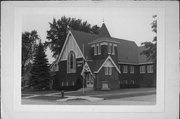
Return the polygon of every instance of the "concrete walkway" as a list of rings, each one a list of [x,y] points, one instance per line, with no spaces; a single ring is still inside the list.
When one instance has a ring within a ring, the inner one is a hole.
[[[92,102],[97,101],[101,101],[105,99],[103,98],[99,98],[87,96],[67,96],[67,98],[56,100],[57,101],[64,102],[74,100],[86,100]]]

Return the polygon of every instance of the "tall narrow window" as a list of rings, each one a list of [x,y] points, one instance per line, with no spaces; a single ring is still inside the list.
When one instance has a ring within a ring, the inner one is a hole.
[[[130,66],[130,73],[134,73],[134,66]]]
[[[105,75],[112,75],[112,67],[104,67],[105,71]]]
[[[99,44],[96,44],[97,48],[97,55],[99,55]]]
[[[108,67],[104,67],[105,71],[105,75],[108,75]]]
[[[97,46],[95,44],[94,49],[94,55],[97,55]]]
[[[102,54],[101,53],[101,44],[98,44],[98,55]]]
[[[123,67],[123,73],[127,73],[128,71],[128,67],[129,66],[125,65]]]
[[[140,73],[145,73],[145,66],[140,66]]]
[[[148,65],[147,68],[147,73],[153,73],[153,65]]]
[[[71,50],[68,56],[67,65],[67,73],[75,73],[76,71],[76,60],[75,53],[72,51]]]
[[[71,53],[70,58],[70,69],[73,69],[73,55]]]
[[[109,75],[112,75],[112,67],[108,67],[109,69]]]
[[[112,43],[109,43],[108,48],[108,54],[111,54],[111,49]]]
[[[112,55],[115,55],[115,45],[113,43],[112,48]]]

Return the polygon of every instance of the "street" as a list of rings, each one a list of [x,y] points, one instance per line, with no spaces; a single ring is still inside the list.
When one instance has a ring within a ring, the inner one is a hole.
[[[63,98],[61,97],[61,93],[59,92],[43,93],[45,92],[39,93],[41,92],[35,93],[35,92],[30,94],[26,93],[23,93],[22,96],[22,104],[42,105],[152,105],[156,103],[156,90],[153,88],[139,88],[135,89],[125,89],[106,91],[92,91],[94,90],[85,91],[85,94],[83,94],[81,90],[77,91],[65,92],[65,97]]]

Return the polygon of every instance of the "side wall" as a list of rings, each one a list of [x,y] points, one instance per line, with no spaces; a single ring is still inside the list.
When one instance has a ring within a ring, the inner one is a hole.
[[[96,74],[95,83],[95,87],[94,85],[96,91],[97,90],[101,90],[102,86],[102,82],[105,81],[109,82],[108,83],[108,88],[113,89],[119,89],[119,75],[116,69],[115,68],[114,66],[112,69],[112,75],[105,75],[105,71],[104,67],[98,72],[100,73]]]
[[[156,87],[156,68],[153,68],[153,73],[147,73],[147,67],[148,65],[147,64],[143,66],[145,66],[145,73],[140,73],[140,70],[139,72],[139,76],[140,84],[139,82],[140,86],[141,87]],[[138,65],[141,66],[143,65]]]
[[[76,73],[67,73],[67,60],[65,61],[60,61],[59,64],[59,71],[56,72],[55,79],[53,86],[53,89],[58,90],[70,90],[77,89],[81,87],[82,87],[82,78],[81,73],[83,65],[82,58],[77,58],[79,59],[76,59],[77,64],[76,65]]]
[[[153,69],[153,73],[149,73],[147,72],[147,68],[148,64],[144,64],[143,67],[144,65],[145,67],[145,73],[140,73],[140,67],[141,65],[130,65],[126,64],[126,66],[128,66],[128,71],[127,73],[123,73],[123,67],[125,64],[120,64],[119,66],[121,73],[119,76],[120,84],[120,88],[129,88],[144,87],[155,87],[156,85],[156,68]],[[134,66],[134,73],[130,73],[130,66]]]
[[[139,85],[140,81],[138,75],[139,77],[139,66],[135,65],[125,65],[128,66],[128,72],[126,73],[123,72],[123,68],[124,64],[120,64],[119,66],[121,73],[119,76],[120,84],[120,88],[132,88],[139,87]],[[134,73],[130,73],[130,66],[134,66]]]

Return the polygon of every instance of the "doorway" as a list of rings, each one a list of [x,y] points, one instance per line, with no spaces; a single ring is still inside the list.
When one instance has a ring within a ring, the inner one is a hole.
[[[94,84],[94,81],[92,76],[90,72],[88,72],[86,76],[86,84],[87,88],[93,88]]]

